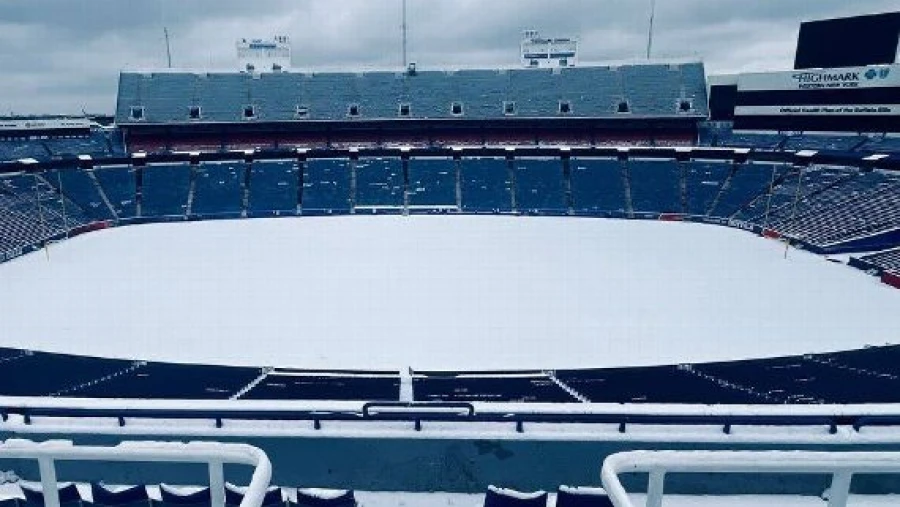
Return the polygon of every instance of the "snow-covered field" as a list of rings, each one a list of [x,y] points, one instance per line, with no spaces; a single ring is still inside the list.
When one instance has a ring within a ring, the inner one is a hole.
[[[450,216],[436,217],[358,216],[350,217],[222,221],[134,226],[92,233],[50,247],[49,258],[41,251],[0,266],[0,345],[92,355],[174,361],[315,368],[418,369],[503,369],[617,366],[706,361],[837,350],[900,341],[900,292],[862,273],[797,250],[784,259],[784,245],[737,230],[698,224],[594,219]]]

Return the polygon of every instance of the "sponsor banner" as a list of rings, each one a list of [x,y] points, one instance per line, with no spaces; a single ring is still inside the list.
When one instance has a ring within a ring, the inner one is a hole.
[[[0,131],[18,131],[41,130],[66,129],[90,129],[90,121],[87,119],[32,119],[10,120],[4,120],[0,119]]]
[[[738,79],[738,91],[771,91],[870,88],[900,86],[900,65],[882,65],[828,69],[811,69],[764,73],[753,73],[740,75]]]
[[[900,115],[900,105],[894,104],[886,104],[882,105],[785,105],[755,106],[735,106],[735,116],[865,116],[881,116]]]

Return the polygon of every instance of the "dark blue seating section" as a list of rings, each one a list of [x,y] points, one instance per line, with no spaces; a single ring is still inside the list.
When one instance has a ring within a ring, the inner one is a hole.
[[[721,385],[716,381],[697,375],[683,367],[675,366],[659,366],[657,367],[615,368],[589,370],[563,370],[555,372],[558,379],[593,403],[676,403],[705,404],[712,400],[717,404],[743,404],[766,403],[766,399],[756,397],[749,393]]]
[[[304,170],[303,181],[302,211],[316,213],[349,212],[351,208],[351,178],[350,161],[345,159],[313,159],[306,162]]]
[[[34,352],[15,355],[0,363],[0,390],[3,394],[13,396],[45,396],[68,393],[97,380],[124,371],[132,365],[131,361],[117,360],[68,355]]]
[[[575,212],[579,214],[608,214],[620,216],[627,214],[623,163],[613,159],[573,158],[570,162],[572,197]]]
[[[77,204],[86,215],[95,220],[115,220],[115,215],[104,200],[100,189],[91,172],[72,167],[58,170],[51,170],[46,173],[46,180],[59,192]]]
[[[900,401],[900,379],[895,376],[878,376],[837,366],[812,356],[808,358],[802,357],[721,363],[713,363],[695,366],[697,371],[733,385],[738,386],[765,397],[774,403],[836,403],[841,404],[864,403],[895,403]]]
[[[224,162],[220,163],[204,163],[196,166],[194,175],[195,183],[190,215],[205,217],[236,217],[241,215],[243,208],[244,185],[247,169],[245,163],[231,162]]]
[[[563,370],[552,372],[414,372],[412,379],[414,401],[478,402],[742,404],[855,404],[900,402],[900,344],[840,352],[753,360],[658,366]],[[43,353],[0,348],[0,396],[50,396],[143,399],[214,399],[396,401],[400,400],[400,374],[390,372],[319,371],[154,363]]]
[[[776,181],[788,170],[781,166],[766,164],[744,164],[732,167],[732,174],[725,182],[710,215],[718,217],[730,218],[762,195],[767,194],[773,182],[773,174]]]
[[[245,496],[244,490],[237,487],[229,483],[225,483],[225,506],[239,507]],[[280,505],[285,505],[285,500],[281,488],[275,487],[270,487],[266,492],[261,503],[261,507],[266,507]]]
[[[413,378],[413,388],[415,399],[422,401],[473,402],[578,402],[578,400],[553,381],[548,375],[540,373],[479,374],[431,373],[417,373]]]
[[[94,170],[94,175],[105,193],[113,210],[119,219],[127,219],[137,216],[136,199],[136,169],[126,165],[119,166],[100,166]]]
[[[900,274],[900,248],[861,257],[862,260],[871,265],[875,266],[881,270],[890,272],[896,274]]]
[[[502,158],[474,158],[460,160],[460,181],[462,197],[462,210],[469,212],[484,212],[495,213],[512,211],[512,193],[509,165],[508,161]]]
[[[529,213],[563,214],[567,211],[562,162],[558,159],[528,159],[523,158],[515,160],[515,189],[516,207],[518,211]]]
[[[900,177],[875,171],[861,175],[844,184],[835,186],[828,190],[811,196],[802,202],[803,206],[798,208],[796,213],[775,222],[774,226],[779,232],[815,245],[826,247],[865,239],[896,230],[900,224]]]
[[[142,188],[141,215],[147,217],[184,217],[187,212],[187,207],[190,189],[192,167],[186,163],[180,164],[170,164],[148,165],[142,169]]]
[[[92,383],[73,391],[71,395],[81,397],[104,398],[172,399],[228,399],[236,394],[261,374],[261,368],[224,367],[218,366],[151,363],[139,363],[117,375]]]
[[[432,159],[419,159],[413,158],[408,161],[408,176],[409,180],[408,189],[408,203],[410,210],[422,209],[427,210],[439,210],[454,209],[458,208],[456,181],[457,164],[454,160],[446,158]]]
[[[723,184],[731,172],[731,164],[722,162],[694,162],[685,164],[686,209],[685,211],[688,215],[701,216],[710,214],[710,208],[721,190]]]
[[[633,210],[637,213],[682,213],[681,196],[681,169],[675,161],[650,161],[632,160],[628,165],[630,186]]]
[[[395,401],[399,400],[400,378],[397,373],[366,373],[356,374],[345,372],[320,372],[296,370],[273,370],[264,379],[243,395],[241,399],[272,400],[356,400]]]
[[[361,158],[356,163],[356,208],[371,208],[390,209],[401,210],[404,203],[404,181],[402,161],[396,158]]]
[[[251,165],[250,174],[250,185],[247,216],[271,216],[296,214],[298,205],[300,169],[296,161],[256,161]]]
[[[48,240],[63,238],[69,232],[93,221],[79,206],[59,193],[47,180],[45,174],[14,174],[0,175],[0,262],[16,257],[39,246]]]
[[[735,164],[719,162],[574,157],[570,159],[521,157],[512,159],[484,157],[399,159],[364,157],[358,160],[315,158],[304,161],[278,161],[151,164],[136,168],[127,165],[99,166],[88,170],[72,166],[30,174],[14,173],[0,176],[0,262],[24,254],[93,222],[126,223],[136,218],[145,221],[196,218],[258,217],[303,214],[347,214],[355,211],[505,213],[655,218],[669,214],[686,215],[700,219],[733,219],[769,229],[804,242],[823,253],[884,250],[898,245],[895,232],[900,226],[900,175],[886,171],[824,166],[797,167],[772,163]]]

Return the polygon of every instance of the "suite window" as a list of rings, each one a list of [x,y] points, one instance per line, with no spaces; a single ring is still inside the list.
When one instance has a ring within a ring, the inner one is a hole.
[[[352,104],[348,106],[348,116],[352,117],[356,117],[360,116],[360,108],[358,104]]]
[[[403,103],[399,105],[398,115],[401,117],[409,117],[411,112],[410,104],[406,103]]]
[[[295,116],[300,119],[304,119],[309,117],[309,108],[306,106],[302,105],[298,105],[295,112]]]
[[[144,106],[131,106],[130,111],[130,117],[132,120],[139,121],[144,119]]]
[[[572,110],[571,102],[567,101],[559,101],[558,108],[558,112],[561,114],[570,114]]]
[[[511,101],[504,101],[502,105],[503,114],[509,116],[516,114],[516,106],[515,102]]]
[[[197,120],[201,119],[201,110],[200,106],[192,106],[190,107],[189,108],[188,115],[189,119],[193,120]]]
[[[451,104],[451,114],[454,116],[461,116],[465,113],[464,112],[463,104],[459,102],[455,102]]]
[[[616,112],[621,114],[630,113],[630,106],[628,102],[623,100],[618,103],[616,107]]]
[[[684,99],[683,99],[679,101],[678,106],[678,111],[682,113],[686,113],[692,111],[693,107],[691,101]]]
[[[256,118],[257,112],[254,105],[248,105],[243,107],[243,118],[247,120],[251,120]]]

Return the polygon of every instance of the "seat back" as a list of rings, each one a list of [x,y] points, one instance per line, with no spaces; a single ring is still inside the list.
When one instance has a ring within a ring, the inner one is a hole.
[[[543,491],[531,492],[520,492],[515,490],[499,488],[493,486],[489,486],[484,499],[484,507],[546,507],[548,497],[547,493]]]

